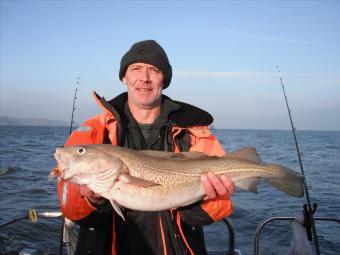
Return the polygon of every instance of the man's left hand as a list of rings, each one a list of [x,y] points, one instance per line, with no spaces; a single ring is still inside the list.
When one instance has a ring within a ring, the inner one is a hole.
[[[220,196],[227,196],[227,197],[232,193],[234,192],[235,188],[233,183],[229,176],[225,175],[219,176],[211,172],[208,173],[201,176],[201,181],[206,194],[206,196],[204,200],[217,198],[215,197]]]

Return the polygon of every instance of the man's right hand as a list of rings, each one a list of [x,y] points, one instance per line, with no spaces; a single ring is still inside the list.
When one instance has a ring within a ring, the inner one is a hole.
[[[92,204],[97,205],[103,204],[105,202],[105,198],[104,198],[99,195],[94,193],[88,186],[84,185],[79,185],[79,189],[80,195],[87,198]]]
[[[225,175],[219,176],[211,172],[207,173],[209,174],[205,174],[201,176],[201,179],[204,190],[206,193],[206,198],[205,196],[204,200],[210,199],[213,199],[219,196],[220,197],[222,196],[226,198],[230,196],[234,191],[235,187],[232,181],[229,176]]]

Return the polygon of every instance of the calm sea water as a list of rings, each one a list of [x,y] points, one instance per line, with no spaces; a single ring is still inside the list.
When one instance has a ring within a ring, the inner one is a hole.
[[[41,212],[59,210],[55,187],[55,182],[48,182],[47,175],[55,164],[53,154],[55,147],[63,144],[68,134],[68,127],[7,127],[1,126],[0,131],[0,223],[25,214],[29,208],[34,208]],[[318,204],[316,215],[320,217],[324,216],[340,218],[340,132],[297,131],[298,138],[303,157],[305,171],[308,184],[313,187],[310,191],[312,201]],[[259,191],[257,195],[239,190],[233,195],[234,213],[230,218],[236,231],[236,247],[242,250],[243,254],[252,254],[255,231],[258,224],[266,218],[276,216],[294,216],[300,213],[305,202],[304,198],[299,199],[290,197],[264,183],[259,186]],[[228,152],[246,146],[255,146],[264,161],[283,164],[299,171],[295,148],[291,131],[235,130],[212,130]],[[60,224],[60,219],[40,219],[38,223],[34,224],[26,220],[20,221],[0,229],[0,254],[14,253],[26,248],[36,249],[42,254],[57,254]],[[285,222],[267,224],[262,233],[260,245],[260,254],[287,254],[290,245],[291,235],[291,228],[289,223]],[[317,227],[322,254],[340,254],[340,224],[323,222],[319,221]],[[226,249],[228,236],[226,227],[220,222],[205,228],[207,247],[211,250],[219,250]]]

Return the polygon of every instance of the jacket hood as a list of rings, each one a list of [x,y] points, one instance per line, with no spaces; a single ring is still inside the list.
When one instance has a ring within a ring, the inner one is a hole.
[[[175,101],[165,95],[162,95],[162,101],[167,100],[178,106],[177,110],[173,111],[169,114],[169,119],[174,125],[185,128],[185,127],[200,126],[209,126],[213,121],[213,117],[207,112],[195,106],[185,103],[179,101]],[[93,92],[95,99],[100,107],[106,112],[112,114],[119,122],[124,114],[124,110],[125,104],[128,98],[127,92],[125,92],[112,99],[108,101],[103,97],[101,97],[95,92]]]

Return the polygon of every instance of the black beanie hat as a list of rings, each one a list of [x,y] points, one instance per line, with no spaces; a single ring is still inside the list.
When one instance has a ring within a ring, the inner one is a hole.
[[[150,64],[155,66],[161,70],[163,74],[164,78],[163,89],[166,89],[169,85],[171,81],[172,75],[172,68],[170,64],[167,56],[164,50],[156,41],[152,40],[146,40],[133,44],[129,51],[125,53],[121,60],[120,66],[119,77],[121,81],[125,75],[128,66],[134,63],[140,62]]]

